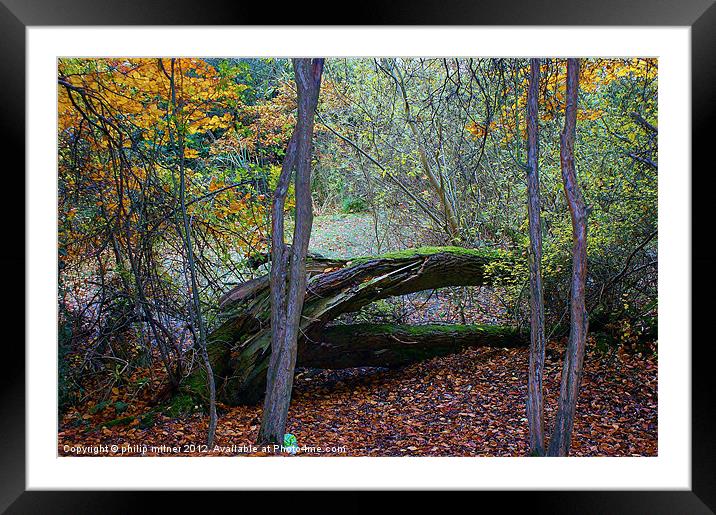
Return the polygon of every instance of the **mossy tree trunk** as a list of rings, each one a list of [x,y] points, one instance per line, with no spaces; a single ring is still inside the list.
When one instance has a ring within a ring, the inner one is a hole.
[[[351,261],[312,259],[306,268],[312,275],[308,281],[299,330],[299,357],[304,350],[304,344],[320,338],[326,325],[342,314],[356,311],[377,300],[420,291],[451,286],[470,286],[489,285],[504,270],[509,267],[510,259],[506,254],[492,250],[475,250],[452,247],[435,247],[414,249]],[[267,366],[271,351],[270,304],[268,282],[259,280],[249,286],[239,285],[223,297],[225,309],[225,322],[210,335],[209,349],[217,380],[221,400],[227,404],[255,403],[261,400],[265,390]],[[311,350],[312,355],[319,351]]]
[[[429,358],[455,353],[470,347],[496,347],[509,348],[526,346],[526,340],[515,328],[489,325],[429,325],[351,324],[330,326],[324,328],[319,336],[313,341],[304,340],[298,351],[298,362],[300,366],[312,368],[335,369],[358,367],[391,367],[402,366]]]

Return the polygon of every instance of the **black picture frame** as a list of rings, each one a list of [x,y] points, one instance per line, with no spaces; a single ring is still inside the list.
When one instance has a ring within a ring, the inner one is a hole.
[[[25,281],[17,269],[31,275],[25,260],[25,224],[17,221],[17,213],[24,213],[25,178],[24,174],[25,102],[25,30],[28,26],[57,25],[237,25],[258,24],[341,25],[347,22],[357,25],[492,25],[691,26],[692,116],[692,172],[683,176],[692,183],[692,491],[478,492],[479,497],[509,497],[509,508],[526,508],[535,513],[714,513],[716,509],[716,446],[713,435],[716,388],[713,380],[714,346],[707,330],[713,304],[709,294],[714,291],[714,258],[708,243],[712,231],[711,190],[707,181],[714,173],[712,150],[716,137],[714,126],[716,107],[716,0],[558,0],[547,3],[534,0],[441,1],[437,0],[402,0],[383,4],[345,3],[342,18],[337,16],[339,4],[319,1],[273,10],[267,15],[264,3],[220,0],[207,3],[188,0],[119,0],[108,2],[93,0],[0,0],[0,49],[2,53],[0,87],[0,140],[5,171],[1,177],[7,193],[19,205],[4,208],[14,214],[11,223],[3,224],[3,237],[8,243],[0,256],[0,270],[5,270],[3,303],[4,325],[19,328],[18,337],[6,339],[0,385],[0,508],[8,513],[125,513],[148,510],[150,498],[162,502],[162,512],[173,511],[172,506],[190,507],[204,497],[188,492],[91,492],[25,491],[25,352],[19,342],[24,341],[24,327],[17,321],[25,319]],[[331,512],[372,510],[375,502],[356,492],[350,492],[351,498],[325,504]],[[244,493],[211,493],[211,507],[238,494],[242,500],[234,509],[251,509]],[[302,504],[305,493],[271,493],[272,500],[284,498],[296,506]],[[409,499],[422,505],[425,501],[423,493],[412,493]],[[313,511],[324,511],[314,502],[306,501]],[[11,170],[7,164],[10,156],[18,160]],[[687,333],[682,344],[688,345]]]

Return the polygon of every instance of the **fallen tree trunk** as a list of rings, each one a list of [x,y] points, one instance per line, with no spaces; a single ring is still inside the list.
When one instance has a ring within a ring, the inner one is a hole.
[[[526,346],[526,340],[515,328],[509,327],[485,325],[417,325],[369,324],[332,325],[324,328],[318,340],[313,342],[304,341],[299,347],[298,366],[313,368],[336,369],[358,367],[391,367],[402,366],[429,358],[455,353],[470,347],[496,347],[509,348]]]
[[[477,286],[490,284],[510,267],[510,258],[502,252],[482,249],[466,249],[454,247],[432,247],[415,249],[349,261],[313,257],[306,266],[309,274],[299,333],[299,353],[305,352],[306,342],[319,341],[327,324],[343,313],[356,311],[377,300],[420,291],[452,286]],[[232,405],[258,402],[263,397],[270,346],[270,306],[268,281],[260,278],[236,287],[221,298],[225,311],[225,320],[209,337],[209,351],[221,401]],[[190,379],[187,384],[199,383]],[[355,338],[355,344],[359,345],[359,338]]]

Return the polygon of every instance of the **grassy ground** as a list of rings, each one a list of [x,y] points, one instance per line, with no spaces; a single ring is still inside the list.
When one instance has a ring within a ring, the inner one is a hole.
[[[342,214],[338,213],[320,216],[314,219],[310,244],[310,250],[332,258],[352,258],[375,253],[377,247],[374,233],[373,218],[369,213],[360,213]]]
[[[341,257],[352,258],[401,250],[407,248],[421,246],[418,229],[407,227],[398,226],[395,219],[388,220],[384,215],[379,216],[376,229],[376,223],[371,213],[335,213],[318,216],[314,219],[310,245],[310,250],[323,254],[327,257]]]

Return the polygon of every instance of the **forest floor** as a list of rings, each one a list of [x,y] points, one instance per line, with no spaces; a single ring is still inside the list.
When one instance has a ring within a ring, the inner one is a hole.
[[[297,438],[301,456],[526,456],[528,451],[528,431],[525,409],[528,353],[526,349],[469,349],[461,353],[432,359],[400,369],[388,370],[363,368],[338,371],[298,371],[287,427]],[[657,361],[655,356],[623,352],[605,356],[590,352],[586,357],[571,456],[657,456]],[[259,405],[221,408],[215,443],[220,448],[209,451],[200,447],[205,443],[207,417],[201,413],[180,417],[158,416],[151,428],[141,428],[138,415],[129,425],[101,428],[102,422],[116,417],[113,407],[87,416],[78,411],[65,416],[59,435],[58,450],[59,455],[79,455],[83,448],[102,445],[101,455],[185,456],[189,455],[224,456],[266,455],[261,449],[247,452],[257,437],[261,413]],[[551,427],[559,388],[562,346],[550,343],[545,372],[546,424]]]
[[[469,349],[457,354],[436,358],[399,369],[361,368],[335,371],[298,369],[286,430],[297,437],[300,456],[525,456],[528,452],[528,430],[525,409],[528,361],[528,349]],[[70,409],[61,419],[58,437],[58,455],[75,456],[94,451],[99,455],[126,456],[232,456],[265,455],[260,449],[250,449],[256,440],[261,418],[261,406],[220,407],[215,449],[204,448],[208,418],[202,413],[179,416],[158,415],[147,425],[143,416],[152,408],[151,401],[164,382],[159,365],[149,374],[137,372],[123,387],[104,387],[104,397],[85,400],[83,404]],[[657,359],[654,348],[607,353],[597,352],[594,340],[590,336],[575,424],[572,456],[655,456],[657,452]],[[485,288],[466,288],[409,295],[390,307],[390,315],[402,317],[401,323],[440,322],[467,323],[504,323],[507,315],[500,306],[499,293]],[[311,249],[330,257],[354,257],[394,249],[376,243],[372,216],[364,214],[336,214],[315,218]],[[549,341],[545,371],[545,416],[548,433],[552,423],[559,389],[564,341]],[[408,230],[401,237],[400,245],[410,244]],[[123,423],[106,427],[119,419]]]

